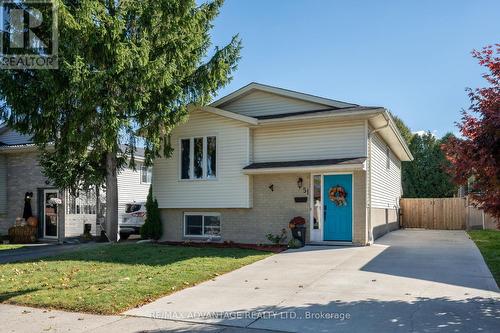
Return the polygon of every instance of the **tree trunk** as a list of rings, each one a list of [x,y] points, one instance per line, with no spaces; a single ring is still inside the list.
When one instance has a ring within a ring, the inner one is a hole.
[[[108,237],[111,242],[116,242],[118,238],[118,195],[117,172],[117,156],[116,152],[108,152],[106,156],[106,232]]]

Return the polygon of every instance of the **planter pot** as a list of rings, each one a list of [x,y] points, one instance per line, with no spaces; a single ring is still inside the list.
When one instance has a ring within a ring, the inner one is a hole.
[[[36,227],[38,224],[38,219],[36,217],[32,216],[27,219],[27,224],[32,227]]]

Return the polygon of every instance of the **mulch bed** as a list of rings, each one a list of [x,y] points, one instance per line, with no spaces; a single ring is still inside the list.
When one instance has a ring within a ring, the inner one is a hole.
[[[159,242],[159,244],[192,247],[197,247],[204,248],[202,247],[221,248],[234,248],[249,249],[279,253],[283,251],[287,250],[287,246],[283,245],[267,245],[251,244],[228,242],[220,243],[206,242],[184,241],[167,241],[165,242]]]

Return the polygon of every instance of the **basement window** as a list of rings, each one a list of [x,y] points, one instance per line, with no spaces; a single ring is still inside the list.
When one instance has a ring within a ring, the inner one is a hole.
[[[211,237],[220,237],[220,213],[184,213],[184,236]]]

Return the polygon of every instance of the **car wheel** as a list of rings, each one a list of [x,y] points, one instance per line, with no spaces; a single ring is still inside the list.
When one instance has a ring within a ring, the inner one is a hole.
[[[120,240],[127,240],[129,238],[130,234],[131,233],[120,233]]]

